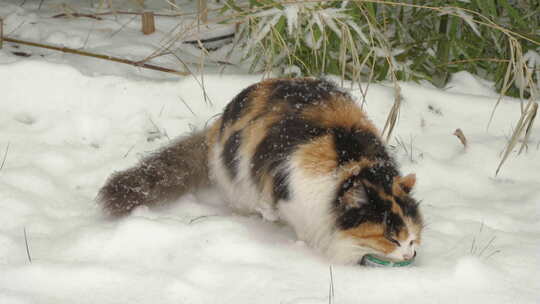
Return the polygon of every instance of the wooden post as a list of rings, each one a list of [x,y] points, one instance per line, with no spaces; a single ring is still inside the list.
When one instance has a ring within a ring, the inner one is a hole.
[[[198,0],[198,5],[199,21],[202,23],[206,23],[208,18],[207,1],[208,0]]]
[[[143,12],[142,17],[142,32],[146,35],[148,35],[154,33],[155,31],[154,13],[152,12]]]

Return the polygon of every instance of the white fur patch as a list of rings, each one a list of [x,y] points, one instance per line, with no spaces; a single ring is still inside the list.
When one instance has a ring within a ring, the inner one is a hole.
[[[357,264],[365,254],[382,254],[372,249],[359,246],[352,237],[346,236],[335,228],[335,217],[332,211],[332,205],[335,198],[336,188],[339,183],[337,177],[332,174],[317,176],[304,171],[294,155],[285,165],[288,169],[289,175],[287,183],[289,188],[290,200],[284,201],[279,201],[276,208],[272,201],[271,193],[261,193],[252,178],[251,169],[251,161],[249,157],[239,157],[237,176],[232,180],[221,158],[223,147],[220,143],[216,143],[209,158],[211,177],[215,183],[226,196],[231,206],[242,214],[259,213],[267,220],[274,221],[280,219],[287,223],[294,229],[299,240],[305,241],[309,246],[318,250],[325,254],[332,262],[344,264]],[[411,237],[387,257],[397,260],[401,260],[414,255],[416,245],[409,243],[417,237],[411,233]]]
[[[395,250],[386,256],[389,258],[400,261],[404,260],[408,260],[414,257],[416,250],[416,242],[414,242],[417,238],[416,234],[410,233],[408,239],[404,241],[400,241],[400,246],[397,246]]]
[[[258,189],[252,181],[250,158],[240,156],[238,159],[238,168],[236,177],[232,180],[223,162],[222,155],[223,145],[216,143],[209,158],[210,175],[212,180],[226,197],[226,199],[232,208],[236,211],[243,214],[248,214],[259,213],[266,219],[272,221],[277,220],[276,210],[272,205],[270,199],[265,197]]]

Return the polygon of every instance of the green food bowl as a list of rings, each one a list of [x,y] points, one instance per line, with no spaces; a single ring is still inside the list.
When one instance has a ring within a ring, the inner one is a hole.
[[[409,260],[403,261],[393,261],[389,260],[369,254],[368,254],[364,256],[360,262],[360,265],[376,267],[400,267],[409,266],[414,260],[414,258]]]

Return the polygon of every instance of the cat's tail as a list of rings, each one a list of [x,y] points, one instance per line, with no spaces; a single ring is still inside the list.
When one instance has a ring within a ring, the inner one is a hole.
[[[99,192],[97,200],[108,214],[115,216],[125,215],[138,206],[145,205],[151,205],[156,203],[169,201],[195,189],[209,184],[208,169],[208,145],[206,139],[205,132],[199,132],[183,138],[141,160],[138,165],[123,171],[117,172],[110,176]]]

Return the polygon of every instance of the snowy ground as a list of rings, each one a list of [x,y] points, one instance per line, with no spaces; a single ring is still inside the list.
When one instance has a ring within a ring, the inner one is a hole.
[[[6,156],[0,175],[0,303],[296,303],[328,303],[331,280],[328,261],[296,240],[291,229],[258,218],[233,214],[222,202],[218,193],[209,192],[181,198],[175,204],[158,209],[140,209],[127,218],[115,221],[105,219],[93,200],[97,191],[111,172],[132,166],[140,157],[195,127],[200,128],[243,88],[262,77],[237,74],[205,74],[205,84],[211,105],[205,102],[198,82],[190,77],[179,79],[126,66],[20,47],[35,54],[26,58],[13,55],[13,45],[6,44],[0,52],[0,162]],[[507,99],[502,102],[488,131],[486,127],[490,112],[497,99],[491,85],[466,73],[457,73],[446,90],[438,90],[425,85],[402,83],[404,100],[396,135],[390,144],[405,173],[415,172],[419,179],[416,197],[422,200],[422,208],[427,224],[422,247],[414,266],[400,269],[373,269],[356,266],[333,265],[334,303],[540,303],[540,125],[536,123],[527,153],[520,155],[514,152],[498,177],[493,176],[503,148],[520,111],[517,100]],[[92,21],[51,19],[31,7],[0,3],[0,15],[8,21],[8,28],[25,21],[11,36],[52,43],[85,40]],[[112,40],[92,34],[93,48],[101,43],[121,55],[136,57],[144,53],[139,39],[161,39],[142,37],[136,25]],[[382,126],[393,99],[391,86],[371,85],[366,110],[378,126]],[[466,151],[452,133],[460,127],[470,141]],[[119,26],[115,21],[106,21],[113,30]],[[78,23],[77,31],[62,25]],[[25,243],[25,230],[27,238],[30,262]]]

